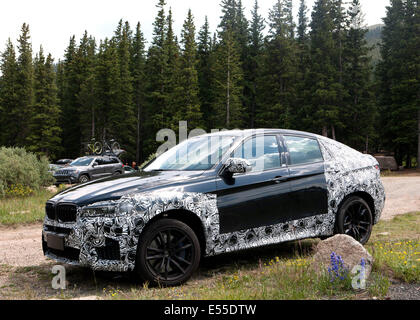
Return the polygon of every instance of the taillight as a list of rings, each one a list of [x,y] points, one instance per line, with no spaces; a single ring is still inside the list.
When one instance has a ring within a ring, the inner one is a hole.
[[[375,169],[379,171],[380,171],[380,166],[379,165],[375,165]]]

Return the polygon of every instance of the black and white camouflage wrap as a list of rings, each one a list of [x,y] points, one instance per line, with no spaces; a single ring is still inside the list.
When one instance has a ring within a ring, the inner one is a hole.
[[[227,168],[227,171],[233,174],[236,173],[245,173],[250,171],[252,167],[250,162],[246,160],[242,159],[234,158],[229,158],[225,164],[225,168]]]
[[[378,163],[376,159],[369,155],[362,154],[351,148],[345,145],[323,137],[318,137],[324,158],[325,162],[325,173],[328,189],[328,196],[329,202],[328,206],[330,215],[335,215],[337,213],[338,207],[345,197],[356,192],[366,192],[371,196],[374,202],[375,212],[372,212],[375,224],[379,222],[385,203],[385,191],[382,183],[380,179],[380,171],[374,168]]]
[[[328,189],[328,212],[319,216],[302,219],[267,227],[256,228],[227,234],[220,234],[219,214],[216,194],[189,193],[163,190],[154,192],[128,195],[117,201],[103,202],[78,208],[76,223],[65,224],[45,218],[44,233],[47,233],[46,226],[53,226],[72,230],[65,240],[66,247],[80,249],[79,261],[71,261],[46,253],[50,258],[66,263],[87,266],[95,270],[124,272],[134,270],[138,241],[144,229],[152,219],[164,214],[170,218],[171,213],[182,209],[200,217],[206,242],[205,255],[210,256],[294,240],[333,235],[336,215],[339,205],[346,196],[355,192],[367,192],[375,201],[375,223],[379,221],[384,205],[385,195],[378,171],[373,168],[377,163],[373,157],[363,155],[341,144],[322,137],[318,137],[325,161],[325,172]],[[120,260],[112,261],[99,259],[97,249],[106,246],[106,238],[118,242],[120,249]],[[248,164],[243,161],[237,161],[238,170],[242,170]]]

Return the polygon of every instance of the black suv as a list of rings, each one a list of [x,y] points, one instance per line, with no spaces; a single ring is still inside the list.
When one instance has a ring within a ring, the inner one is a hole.
[[[145,280],[165,286],[175,285],[185,282],[197,268],[202,256],[210,256],[301,239],[332,236],[337,233],[352,236],[364,245],[369,239],[373,225],[379,222],[385,201],[384,187],[381,182],[378,163],[372,156],[362,154],[338,142],[309,133],[283,130],[250,130],[246,131],[230,131],[192,138],[171,149],[157,158],[141,172],[100,180],[71,188],[57,195],[47,202],[43,234],[43,248],[45,255],[60,262],[90,267],[94,270],[111,271],[135,271]]]
[[[81,183],[86,183],[92,180],[113,176],[120,175],[124,173],[123,165],[117,157],[113,156],[89,156],[76,159],[75,161],[71,162],[69,166],[56,171],[53,173],[57,185],[64,183],[70,184]]]

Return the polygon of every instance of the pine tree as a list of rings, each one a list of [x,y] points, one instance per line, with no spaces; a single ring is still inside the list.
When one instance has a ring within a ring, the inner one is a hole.
[[[214,119],[215,128],[241,128],[244,123],[244,109],[241,100],[243,89],[242,85],[243,75],[239,52],[233,31],[228,30],[221,33],[222,38],[215,50],[214,77],[213,81],[214,95],[214,100],[212,108]]]
[[[199,88],[197,68],[197,45],[195,39],[195,26],[191,10],[189,10],[187,18],[184,23],[181,37],[182,49],[181,61],[180,80],[181,95],[179,101],[179,107],[175,117],[178,121],[188,121],[189,127],[193,129],[202,127],[202,116],[199,97]]]
[[[298,53],[297,54],[298,61],[297,86],[297,108],[294,123],[294,128],[304,130],[308,128],[305,125],[300,119],[305,118],[305,112],[310,104],[309,98],[310,94],[307,86],[310,68],[311,67],[310,52],[310,38],[308,33],[309,21],[307,15],[308,10],[305,0],[300,0],[298,15],[297,38]]]
[[[265,28],[265,22],[263,17],[259,13],[259,9],[258,0],[255,0],[254,7],[252,13],[252,18],[250,30],[250,43],[248,63],[246,68],[248,76],[250,91],[250,107],[248,111],[249,115],[249,123],[251,128],[255,128],[255,124],[256,112],[258,110],[257,101],[257,96],[259,88],[257,84],[258,80],[261,75],[262,56],[264,47],[264,39],[263,32]]]
[[[270,31],[265,44],[265,49],[263,57],[263,75],[260,80],[262,89],[259,93],[260,108],[257,117],[257,125],[260,127],[274,127],[291,128],[295,111],[296,91],[296,77],[297,69],[296,47],[295,40],[292,38],[294,26],[290,24],[288,7],[280,0],[278,0],[274,6],[270,11],[269,18]]]
[[[137,112],[136,159],[137,163],[143,163],[145,156],[143,149],[145,134],[144,128],[146,119],[146,115],[145,111],[147,78],[146,77],[146,68],[145,45],[146,41],[142,32],[140,23],[138,22],[131,46],[131,72],[133,79],[133,100],[135,108]]]
[[[77,102],[77,97],[80,88],[79,81],[76,55],[77,47],[75,38],[73,35],[70,39],[69,45],[66,50],[65,57],[63,63],[63,75],[61,80],[62,84],[59,95],[61,98],[60,104],[62,109],[60,120],[60,126],[62,129],[62,142],[65,149],[60,156],[66,158],[75,158],[80,156],[80,145],[81,141],[80,118],[79,108]]]
[[[334,86],[337,96],[336,102],[339,112],[345,108],[345,100],[347,97],[347,93],[345,89],[343,81],[344,73],[344,58],[343,53],[345,49],[345,39],[347,31],[346,28],[346,21],[347,19],[343,4],[343,0],[332,0],[330,13],[332,17],[334,26],[333,33],[334,44],[335,48],[334,57],[337,73]],[[333,139],[336,140],[336,127],[337,125],[342,127],[342,122],[340,118],[337,123],[331,123],[331,134]]]
[[[343,114],[343,122],[347,125],[343,130],[345,139],[342,140],[351,146],[361,150],[366,149],[365,147],[370,138],[374,138],[374,129],[375,111],[372,86],[370,79],[372,72],[370,65],[369,48],[365,37],[368,30],[365,27],[360,2],[359,0],[353,0],[347,13],[348,17],[348,31],[343,41],[343,86],[348,95],[344,102],[345,106]]]
[[[61,130],[59,126],[59,117],[60,109],[58,105],[57,91],[53,61],[51,54],[48,55],[46,60],[41,46],[39,54],[36,56],[34,66],[34,84],[35,102],[33,108],[33,113],[29,121],[29,134],[27,137],[28,150],[52,158],[56,158],[61,148],[61,140],[60,136]]]
[[[222,9],[222,12],[221,21],[219,25],[220,30],[222,34],[226,31],[231,31],[235,32],[236,30],[237,22],[236,13],[237,15],[236,6],[236,0],[221,0],[221,4],[220,5]]]
[[[335,44],[333,36],[334,28],[334,23],[333,16],[331,12],[331,2],[327,0],[317,0],[312,13],[311,30],[310,34],[311,40],[311,68],[306,86],[309,90],[308,95],[308,107],[305,111],[304,123],[311,130],[315,132],[322,132],[323,136],[328,136],[328,128],[341,126],[340,117],[340,112],[337,99],[338,93],[341,88],[337,82],[338,76],[336,58]]]
[[[173,28],[173,21],[172,10],[169,9],[167,20],[167,32],[164,44],[164,49],[167,58],[166,65],[166,73],[164,73],[165,95],[165,99],[163,117],[163,126],[159,129],[170,128],[177,132],[179,127],[179,122],[176,116],[174,117],[179,109],[183,107],[181,99],[183,89],[180,83],[180,71],[181,65],[179,44]]]
[[[30,41],[29,26],[24,23],[21,30],[21,34],[18,40],[18,49],[19,55],[17,61],[17,80],[16,95],[18,99],[18,104],[11,111],[11,116],[13,116],[15,125],[15,131],[12,135],[15,145],[20,146],[26,146],[26,137],[29,132],[29,120],[33,112],[34,97],[33,86],[34,76],[32,56],[32,46]]]
[[[121,108],[120,100],[121,90],[119,58],[119,53],[117,45],[115,41],[107,39],[101,41],[97,58],[97,66],[96,70],[97,78],[97,94],[100,98],[98,107],[97,118],[97,130],[100,134],[100,138],[120,138],[118,126],[122,126],[120,114],[124,114],[125,110]]]
[[[75,56],[75,62],[77,65],[77,74],[79,79],[80,87],[76,95],[80,116],[80,124],[79,122],[81,137],[81,141],[85,142],[89,141],[93,138],[97,138],[96,125],[96,116],[98,100],[96,92],[96,42],[94,38],[90,36],[85,32]]]
[[[18,70],[14,45],[9,38],[7,42],[5,51],[1,54],[1,61],[0,68],[1,72],[0,81],[0,122],[2,129],[0,132],[0,145],[10,146],[15,145],[16,141],[18,127],[16,126],[15,117],[19,104],[19,99],[17,93],[17,80]]]
[[[155,20],[154,25],[153,39],[148,51],[148,56],[146,66],[146,73],[148,78],[147,113],[148,121],[146,127],[147,136],[145,146],[145,154],[148,155],[156,151],[157,145],[155,138],[158,131],[167,127],[165,125],[167,120],[165,117],[167,108],[166,105],[167,99],[166,92],[168,60],[168,55],[165,44],[167,33],[167,19],[165,13],[165,6],[166,4],[164,0],[159,0],[157,7],[158,9],[158,14]]]
[[[114,37],[111,41],[113,46],[117,51],[117,58],[118,74],[117,81],[114,85],[116,100],[110,115],[110,122],[113,123],[113,127],[108,129],[107,133],[111,134],[106,139],[116,138],[122,147],[127,151],[128,157],[133,158],[136,156],[136,134],[137,112],[133,103],[133,81],[130,70],[131,66],[130,62],[131,52],[132,32],[127,21],[124,25],[121,20],[114,35]]]
[[[308,23],[307,12],[308,10],[306,4],[306,0],[300,0],[300,2],[298,14],[298,22],[297,33],[297,37],[299,44],[304,44],[307,42],[308,38],[307,30],[308,28]]]
[[[198,63],[197,67],[198,71],[199,91],[201,110],[203,116],[204,126],[206,130],[211,130],[214,126],[211,120],[212,116],[211,111],[211,107],[213,100],[212,80],[213,76],[212,70],[213,54],[213,46],[210,32],[210,28],[207,16],[206,15],[205,22],[200,31],[198,37]]]
[[[380,80],[380,96],[381,134],[383,138],[383,145],[388,148],[393,149],[398,163],[402,165],[405,158],[409,152],[415,138],[413,127],[416,125],[415,116],[411,110],[410,95],[407,94],[405,83],[406,74],[405,65],[407,61],[406,51],[405,8],[404,0],[391,0],[391,7],[387,7],[387,15],[384,19],[385,26],[383,27],[381,51],[382,59],[378,66],[378,76]]]

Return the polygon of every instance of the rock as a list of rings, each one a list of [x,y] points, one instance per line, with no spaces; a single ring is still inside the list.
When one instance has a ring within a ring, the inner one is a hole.
[[[384,156],[375,156],[376,160],[379,162],[380,168],[382,171],[385,170],[398,171],[399,169],[399,167],[394,157]]]
[[[55,186],[49,186],[51,187],[47,187],[46,190],[51,193],[56,193],[58,192],[58,188]]]
[[[333,237],[321,242],[317,245],[313,259],[313,267],[315,271],[327,270],[331,263],[331,255],[333,252],[342,257],[345,267],[351,272],[355,266],[361,265],[362,258],[366,263],[365,275],[367,280],[371,272],[373,264],[373,258],[363,246],[357,241],[351,237],[346,235],[337,235]]]

